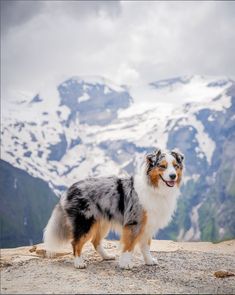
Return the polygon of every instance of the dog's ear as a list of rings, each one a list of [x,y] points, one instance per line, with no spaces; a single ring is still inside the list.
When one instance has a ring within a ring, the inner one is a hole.
[[[173,149],[171,152],[171,153],[175,158],[178,163],[181,164],[183,163],[185,156],[184,158],[184,154],[177,149]]]
[[[152,165],[156,165],[156,164],[158,161],[161,154],[161,150],[157,148],[153,153],[147,154],[146,158],[148,162]]]
[[[160,148],[156,148],[156,151],[155,149],[154,153],[156,156],[158,160],[161,154],[162,153]]]

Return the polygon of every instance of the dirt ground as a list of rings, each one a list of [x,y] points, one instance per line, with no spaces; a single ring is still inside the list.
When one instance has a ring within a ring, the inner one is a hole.
[[[11,249],[1,249],[1,294],[85,294],[109,294],[113,293],[120,294],[160,294],[171,294],[175,293],[186,294],[235,294],[235,276],[229,276],[222,278],[214,276],[216,271],[227,271],[231,274],[235,274],[235,240],[228,241],[216,244],[201,242],[189,243],[191,242],[180,243],[169,241],[160,241],[154,240],[151,246],[151,251],[153,256],[158,259],[159,264],[155,266],[148,266],[144,265],[142,256],[137,248],[134,254],[134,259],[135,267],[130,270],[123,270],[118,267],[118,259],[119,255],[118,242],[114,241],[105,241],[105,247],[107,251],[116,255],[116,260],[110,261],[103,261],[89,243],[84,248],[83,256],[87,262],[87,269],[75,269],[73,265],[73,258],[70,247],[63,249],[62,254],[55,258],[51,259],[43,257],[43,244],[36,245],[36,248],[28,247],[23,247]]]

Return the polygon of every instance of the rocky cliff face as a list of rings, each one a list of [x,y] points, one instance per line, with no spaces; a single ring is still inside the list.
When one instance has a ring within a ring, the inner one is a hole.
[[[26,172],[20,169],[14,167],[8,163],[0,159],[0,199],[1,207],[0,205],[1,227],[1,248],[9,247],[13,247],[41,242],[43,230],[50,216],[52,209],[58,200],[56,196],[45,181],[31,176]]]

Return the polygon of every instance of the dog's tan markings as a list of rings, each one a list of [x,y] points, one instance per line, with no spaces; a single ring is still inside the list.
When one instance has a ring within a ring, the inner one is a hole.
[[[174,167],[175,167],[177,175],[177,180],[176,182],[179,187],[182,177],[182,166],[178,164],[177,163],[175,159],[173,162],[172,161]]]
[[[97,222],[95,223],[94,223],[90,229],[91,230],[80,238],[81,239],[76,240],[76,239],[72,241],[73,251],[74,256],[80,256],[82,251],[82,249],[85,243],[92,239],[96,234],[97,230],[99,226],[99,223]]]
[[[134,230],[133,226],[125,226],[123,229],[121,240],[122,245],[123,243],[123,247],[122,251],[124,252],[128,251],[129,252],[133,251],[134,248],[136,244],[140,239],[144,231],[147,221],[147,216],[146,211],[143,211],[142,219],[140,229],[138,233],[135,233]]]
[[[167,168],[168,164],[166,160],[162,160],[157,167],[153,168],[149,173],[150,181],[151,185],[155,186],[153,187],[158,187],[158,182],[159,184],[160,177],[163,173],[165,169],[166,168]],[[165,168],[163,168],[164,166]]]
[[[108,221],[102,220],[98,222],[97,223],[96,231],[93,231],[92,241],[91,239],[91,241],[94,246],[95,250],[99,246],[101,241],[106,235],[110,228],[110,223]]]
[[[176,160],[175,161],[174,159],[172,163],[176,170],[177,178],[177,182],[176,180],[177,186],[179,186],[182,178],[182,172],[183,168],[182,165],[179,165]]]
[[[168,164],[166,160],[162,160],[159,164],[159,166],[166,166],[167,168]]]
[[[182,177],[182,168],[178,168],[180,169],[177,169],[177,181],[176,182],[179,187]]]
[[[159,177],[159,172],[158,168],[156,168],[152,169],[149,173],[149,176],[151,185],[156,186],[154,187],[158,187],[159,178],[160,176]]]
[[[148,240],[147,242],[149,247],[151,244],[152,239],[151,238],[149,239]]]

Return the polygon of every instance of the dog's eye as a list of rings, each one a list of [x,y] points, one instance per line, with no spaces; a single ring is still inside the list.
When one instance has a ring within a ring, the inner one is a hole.
[[[179,168],[179,165],[178,164],[174,164],[174,168],[177,169]]]
[[[168,168],[164,165],[159,165],[159,168],[164,169]]]
[[[150,163],[150,167],[152,167],[156,166],[156,162],[154,161]]]

